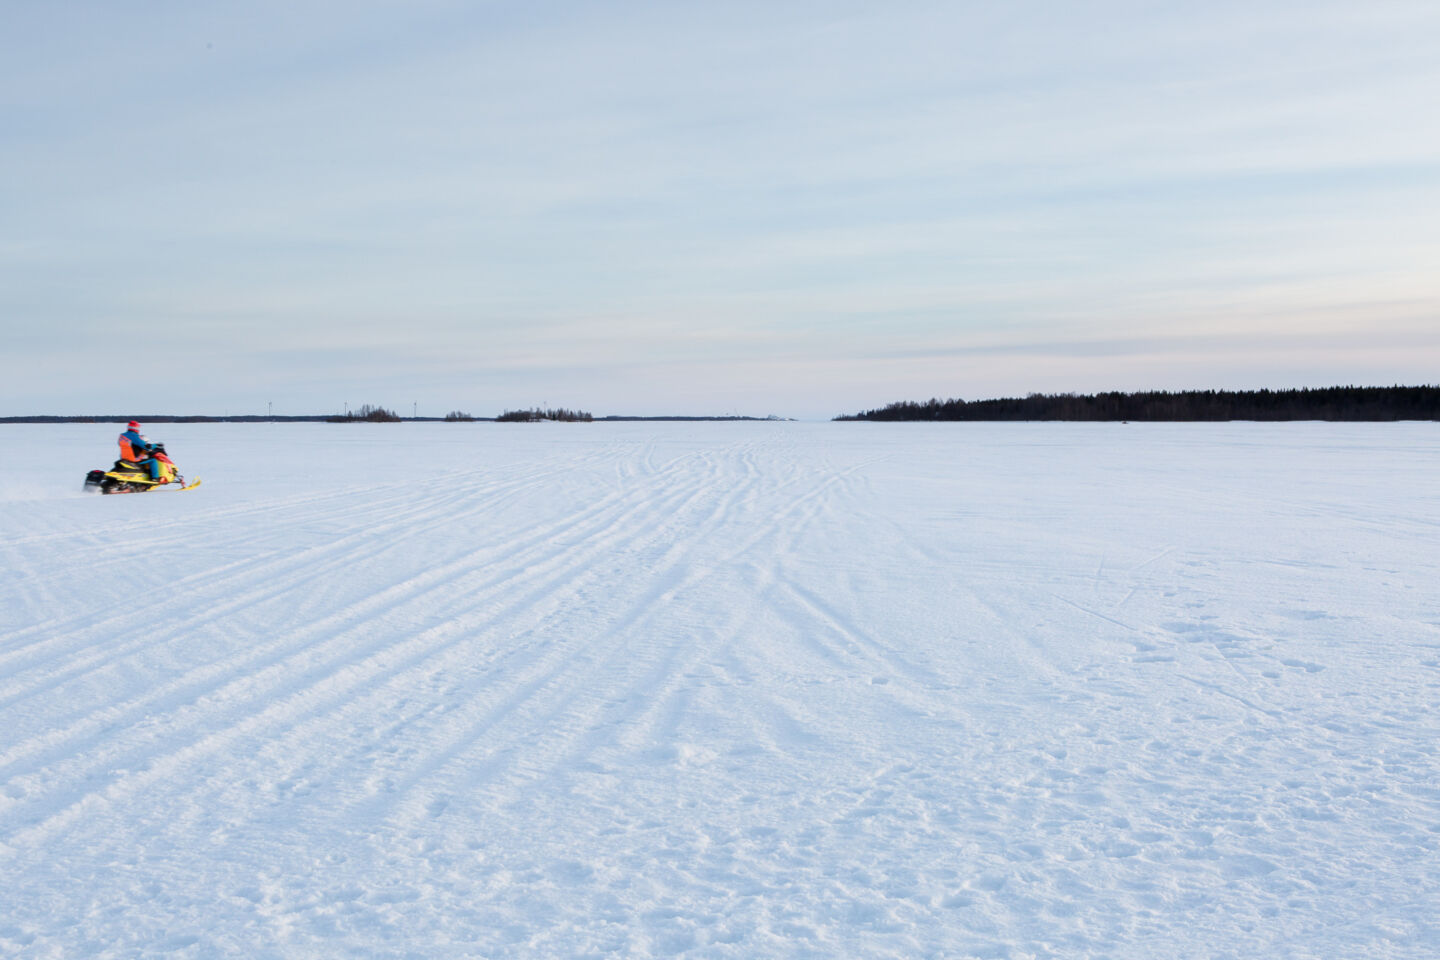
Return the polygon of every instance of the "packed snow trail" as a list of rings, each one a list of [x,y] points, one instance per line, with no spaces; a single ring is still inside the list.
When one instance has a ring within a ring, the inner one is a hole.
[[[177,425],[153,430],[202,491],[105,498],[77,493],[85,471],[109,458],[108,426],[4,427],[6,438],[54,475],[0,493],[0,953],[29,957],[1251,957],[1429,957],[1440,953],[1440,589],[1440,439],[1432,425],[718,424]],[[254,450],[285,470],[259,478]]]

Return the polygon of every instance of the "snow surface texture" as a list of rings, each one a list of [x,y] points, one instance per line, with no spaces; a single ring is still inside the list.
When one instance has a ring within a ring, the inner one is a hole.
[[[1434,425],[731,424],[174,425],[153,429],[200,491],[106,498],[78,493],[86,469],[109,464],[115,427],[0,427],[28,467],[0,498],[0,955],[28,957],[1434,957],[1440,954],[1440,435]]]

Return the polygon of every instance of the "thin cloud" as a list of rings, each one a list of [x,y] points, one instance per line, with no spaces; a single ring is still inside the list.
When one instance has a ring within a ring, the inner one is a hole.
[[[1156,378],[1194,385],[1197,355],[1279,381],[1389,371],[1418,382],[1440,365],[1436,343],[1417,331],[1439,311],[1440,126],[1428,121],[1440,82],[1440,12],[1429,3],[1237,3],[1181,8],[1126,3],[674,5],[633,3],[512,8],[434,1],[422,4],[239,4],[160,10],[28,6],[14,14],[0,43],[0,176],[8,183],[0,261],[0,334],[14,363],[0,399],[82,411],[104,396],[76,380],[101,374],[117,350],[139,350],[188,384],[187,404],[236,402],[258,377],[302,408],[383,376],[451,407],[467,405],[465,369],[510,391],[560,378],[591,395],[565,398],[570,405],[667,404],[663,384],[698,412],[768,387],[768,412],[840,413],[861,390],[961,392],[968,377],[1021,393],[1076,371],[1119,386],[1146,357]],[[1367,336],[1400,354],[1358,350]]]

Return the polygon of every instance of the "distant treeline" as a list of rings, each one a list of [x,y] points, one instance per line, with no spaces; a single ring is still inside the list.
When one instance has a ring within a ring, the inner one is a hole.
[[[908,421],[1003,421],[1036,420],[1099,421],[1281,421],[1304,420],[1349,421],[1440,420],[1440,386],[1407,386],[1373,387],[1340,386],[1314,389],[1235,391],[1207,390],[1203,391],[1078,394],[1031,394],[1026,397],[967,401],[959,399],[900,402],[835,420]]]
[[[224,416],[198,415],[158,415],[134,416],[129,414],[71,416],[47,415],[0,417],[0,424],[46,424],[69,423],[92,424],[98,423],[123,424],[133,418],[145,425],[167,423],[249,423],[274,422],[290,423],[309,422],[374,422],[369,418],[331,414],[287,416],[283,415],[246,415]],[[772,416],[764,418],[738,415],[710,416],[618,416],[590,417],[587,413],[584,418],[607,422],[689,422],[778,420],[783,418]],[[444,417],[395,417],[399,422],[491,422],[498,418],[477,417],[461,411],[453,411]],[[533,412],[520,412],[528,416]]]
[[[112,423],[125,424],[128,420],[135,419],[143,424],[160,423],[216,423],[225,422],[248,423],[271,422],[325,422],[336,415],[271,416],[261,415],[213,416],[209,415],[145,415],[121,414],[117,415],[94,415],[72,416],[46,415],[7,417],[0,417],[0,423],[19,424],[78,423]]]
[[[735,415],[711,416],[649,416],[609,415],[595,419],[606,422],[732,422],[736,421],[755,422],[779,422],[793,419],[770,415],[762,417]]]

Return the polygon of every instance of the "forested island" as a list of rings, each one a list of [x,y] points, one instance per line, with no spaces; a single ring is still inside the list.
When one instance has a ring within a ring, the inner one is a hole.
[[[1103,421],[1290,421],[1294,420],[1361,421],[1440,420],[1440,385],[1374,387],[1344,386],[1283,390],[1227,391],[1223,390],[1116,392],[1093,394],[1031,394],[1025,397],[967,401],[956,399],[915,402],[904,401],[852,415],[838,416],[834,420],[903,421],[1009,421],[1034,420]]]

